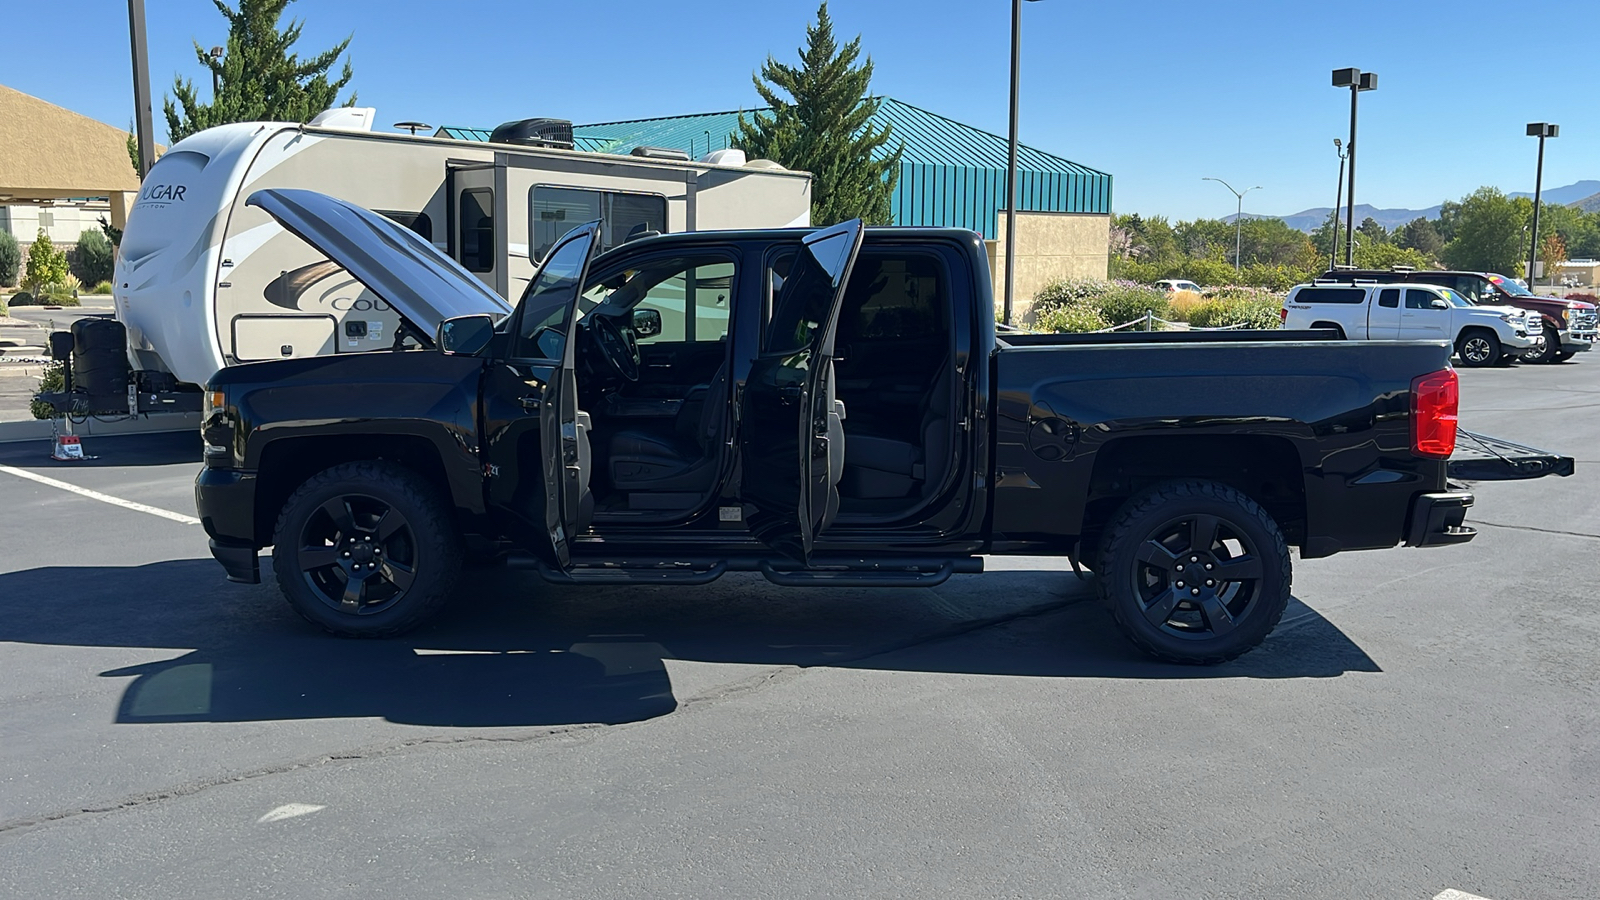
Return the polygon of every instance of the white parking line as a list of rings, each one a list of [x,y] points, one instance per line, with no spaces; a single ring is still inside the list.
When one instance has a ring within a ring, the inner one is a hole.
[[[1433,900],[1490,900],[1481,896],[1466,893],[1456,889],[1448,889],[1434,896]]]
[[[0,471],[42,484],[71,492],[85,497],[132,510],[158,516],[184,524],[193,525],[200,524],[200,519],[191,516],[126,500],[44,476],[22,469],[0,464]]]

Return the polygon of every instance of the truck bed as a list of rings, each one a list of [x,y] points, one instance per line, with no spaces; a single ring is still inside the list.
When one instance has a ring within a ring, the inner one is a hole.
[[[1039,333],[1016,331],[997,331],[996,337],[998,344],[1016,347],[1148,344],[1201,343],[1276,343],[1339,340],[1338,332],[1329,329],[1301,330],[1264,330],[1222,329],[1217,330],[1165,331],[1146,332],[1140,331],[1078,333]]]

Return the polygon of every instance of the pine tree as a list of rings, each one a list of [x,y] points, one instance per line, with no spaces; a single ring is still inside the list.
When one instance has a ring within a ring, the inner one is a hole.
[[[196,41],[194,48],[199,62],[218,77],[221,86],[209,105],[199,101],[193,81],[175,78],[173,98],[165,99],[163,108],[172,142],[209,127],[232,122],[251,121],[305,122],[336,103],[338,94],[352,79],[352,67],[347,59],[338,78],[330,81],[329,71],[350,44],[349,37],[332,48],[303,61],[291,49],[300,37],[304,22],[292,20],[281,30],[278,23],[290,0],[240,0],[236,11],[221,0],[212,0],[229,24],[229,34],[222,59],[213,59]],[[355,105],[354,92],[343,105]]]
[[[835,40],[826,2],[821,3],[815,25],[807,27],[807,46],[799,51],[799,67],[786,65],[769,56],[759,75],[753,76],[756,91],[771,109],[770,115],[741,116],[733,143],[752,156],[772,159],[787,167],[812,172],[812,222],[819,226],[859,217],[871,224],[888,224],[891,220],[890,200],[898,174],[903,145],[887,151],[893,128],[870,123],[882,101],[868,94],[873,65],[870,56],[858,66],[860,35],[840,49]]]

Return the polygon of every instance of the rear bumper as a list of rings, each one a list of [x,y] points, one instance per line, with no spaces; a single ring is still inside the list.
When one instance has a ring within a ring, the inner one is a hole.
[[[1476,530],[1464,524],[1466,510],[1473,505],[1474,497],[1470,492],[1457,491],[1421,494],[1413,502],[1405,545],[1413,547],[1442,546],[1468,542],[1476,536]]]

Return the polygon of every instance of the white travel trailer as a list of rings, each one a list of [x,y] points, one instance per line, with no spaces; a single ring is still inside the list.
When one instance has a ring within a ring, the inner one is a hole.
[[[698,161],[642,148],[629,156],[571,151],[571,125],[557,120],[529,120],[500,127],[489,143],[370,131],[374,110],[347,108],[326,112],[308,124],[240,123],[208,129],[178,142],[155,163],[129,213],[113,283],[117,319],[125,326],[133,382],[140,390],[136,412],[199,407],[195,388],[224,366],[242,362],[381,349],[394,344],[401,319],[376,296],[245,199],[261,188],[305,188],[333,195],[394,218],[436,245],[509,301],[517,300],[544,252],[572,227],[600,219],[603,244],[613,247],[634,233],[809,225],[811,176],[727,150]]]

